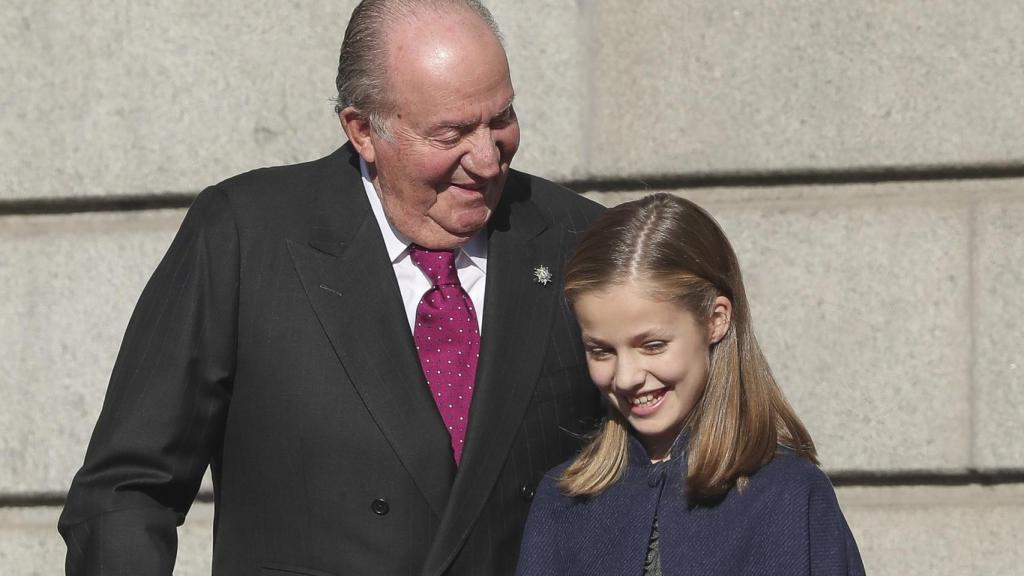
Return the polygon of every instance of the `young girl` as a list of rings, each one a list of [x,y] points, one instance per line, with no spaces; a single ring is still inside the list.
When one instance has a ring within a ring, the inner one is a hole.
[[[585,449],[573,460],[553,469],[541,483],[530,511],[517,572],[523,576],[720,574],[725,575],[864,574],[859,552],[826,475],[817,467],[815,448],[808,433],[782,395],[755,340],[738,262],[728,241],[711,216],[690,201],[660,193],[613,208],[592,224],[568,266],[565,291],[581,326],[590,375],[608,403],[608,418]]]

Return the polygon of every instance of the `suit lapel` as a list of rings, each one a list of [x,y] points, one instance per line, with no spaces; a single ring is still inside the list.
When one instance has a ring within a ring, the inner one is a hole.
[[[449,438],[432,399],[420,368],[395,277],[382,239],[359,178],[358,157],[346,146],[327,170],[319,185],[317,220],[307,242],[289,241],[288,249],[311,305],[349,379],[380,429],[439,518],[446,506],[455,470],[451,462]],[[347,150],[352,156],[348,163],[343,153]]]
[[[538,380],[549,342],[549,334],[561,295],[557,281],[546,284],[537,281],[535,270],[542,266],[555,278],[561,278],[565,257],[563,229],[549,227],[549,221],[529,199],[528,180],[518,180],[518,195],[510,179],[505,201],[492,218],[488,248],[487,282],[480,358],[465,451],[440,528],[426,563],[424,574],[440,575],[451,563],[478,517],[501,471]]]

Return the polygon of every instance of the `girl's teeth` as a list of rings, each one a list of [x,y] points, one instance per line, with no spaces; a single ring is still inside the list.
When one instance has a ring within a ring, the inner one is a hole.
[[[642,406],[650,403],[654,401],[655,397],[653,394],[646,394],[642,396],[632,399],[632,404],[636,406]]]

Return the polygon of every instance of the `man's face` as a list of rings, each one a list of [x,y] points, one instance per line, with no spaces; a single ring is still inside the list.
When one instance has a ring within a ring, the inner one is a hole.
[[[443,15],[426,15],[414,24],[398,24],[390,41],[389,68],[389,92],[394,111],[387,124],[391,137],[370,133],[370,154],[360,151],[374,169],[374,183],[390,223],[412,241],[425,247],[441,249],[458,247],[485,226],[502,193],[512,159],[520,142],[519,126],[512,104],[514,94],[504,50],[489,28],[475,15],[458,13]]]

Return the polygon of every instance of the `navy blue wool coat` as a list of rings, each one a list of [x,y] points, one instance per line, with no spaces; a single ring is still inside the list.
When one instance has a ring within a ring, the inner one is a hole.
[[[774,459],[754,474],[741,494],[734,488],[715,505],[691,505],[684,492],[686,469],[685,441],[677,442],[672,459],[652,465],[639,441],[631,437],[629,465],[622,479],[595,498],[570,498],[561,493],[556,483],[569,461],[551,470],[540,484],[528,518],[517,573],[522,576],[641,575],[654,520],[657,515],[660,538],[661,568],[665,576],[688,574],[715,575],[864,575],[864,569],[856,544],[838,504],[833,488],[827,476],[813,463],[781,448]]]

